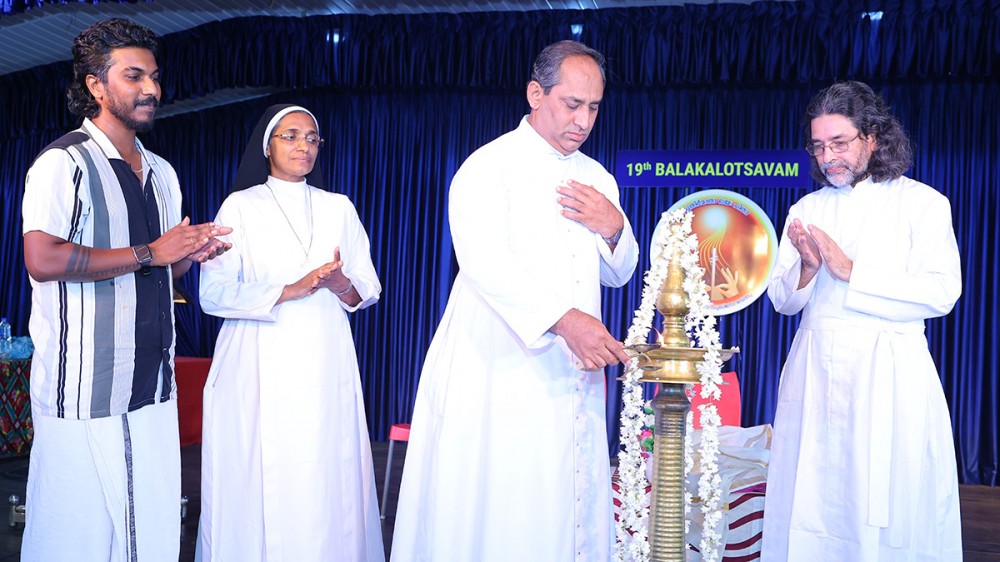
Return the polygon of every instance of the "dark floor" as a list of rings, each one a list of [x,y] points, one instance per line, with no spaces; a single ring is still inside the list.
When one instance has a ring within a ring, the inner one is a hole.
[[[997,532],[1000,527],[1000,487],[972,486],[960,486],[965,562],[1000,562],[1000,536]],[[182,449],[182,493],[189,498],[187,514],[182,527],[180,562],[193,561],[200,502],[200,445],[193,445]],[[28,466],[27,458],[0,460],[0,499],[15,495],[24,498]],[[383,523],[383,537],[387,556],[391,544],[394,521],[395,507],[405,451],[405,443],[401,443],[394,449],[393,474],[387,508],[387,516]],[[23,524],[19,524],[12,528],[4,525],[0,531],[0,562],[18,561]],[[372,443],[377,486],[380,494],[382,489],[388,448],[386,443]]]

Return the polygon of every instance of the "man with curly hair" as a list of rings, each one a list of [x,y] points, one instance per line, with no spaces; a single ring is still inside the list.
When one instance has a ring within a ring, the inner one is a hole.
[[[912,161],[909,140],[881,97],[862,82],[839,82],[816,94],[806,110],[804,130],[813,176],[823,187],[792,205],[767,293],[779,313],[803,316],[781,376],[770,461],[764,521],[762,561],[808,560],[831,561],[962,560],[962,549],[955,451],[948,408],[924,332],[924,319],[947,315],[961,294],[961,266],[948,199],[931,187],[902,175]]]
[[[43,150],[28,172],[23,203],[24,256],[33,291],[29,329],[35,345],[31,376],[32,417],[35,432],[29,467],[26,526],[22,546],[22,561],[178,560],[180,515],[180,461],[175,379],[173,370],[174,340],[172,282],[197,262],[212,259],[229,248],[215,237],[232,231],[209,223],[194,226],[182,216],[178,179],[171,165],[143,147],[135,133],[151,129],[160,97],[155,36],[149,29],[119,18],[97,22],[74,39],[74,78],[68,92],[69,110],[85,118],[80,128],[61,137]]]

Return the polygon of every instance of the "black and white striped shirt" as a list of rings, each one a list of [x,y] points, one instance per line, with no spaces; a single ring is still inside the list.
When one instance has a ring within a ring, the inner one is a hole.
[[[155,267],[97,282],[31,281],[33,292],[29,329],[35,348],[31,371],[32,414],[74,419],[87,419],[120,415],[143,406],[175,398],[172,281],[169,267]],[[104,133],[87,119],[80,128],[65,135],[44,149],[28,171],[22,209],[23,232],[40,231],[77,244],[95,248],[123,248],[150,242],[181,221],[181,197],[176,173],[168,163],[136,143],[143,157],[143,186]]]

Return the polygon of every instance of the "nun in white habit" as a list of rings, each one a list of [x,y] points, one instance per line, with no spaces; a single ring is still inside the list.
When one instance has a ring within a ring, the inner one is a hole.
[[[271,106],[257,124],[242,158],[233,190],[221,207],[215,222],[233,227],[231,252],[201,268],[200,301],[206,313],[225,318],[204,392],[202,463],[202,506],[198,544],[201,561],[384,561],[384,556],[372,461],[355,348],[347,313],[375,304],[382,290],[371,260],[368,236],[349,198],[324,190],[316,158],[323,143],[315,117],[305,108],[289,105]]]

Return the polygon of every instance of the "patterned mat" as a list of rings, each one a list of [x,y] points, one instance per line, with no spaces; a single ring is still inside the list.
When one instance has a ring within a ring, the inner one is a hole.
[[[0,360],[0,458],[23,456],[29,454],[33,433],[30,411],[30,398],[29,389],[30,359]]]

